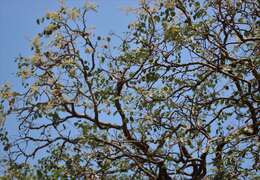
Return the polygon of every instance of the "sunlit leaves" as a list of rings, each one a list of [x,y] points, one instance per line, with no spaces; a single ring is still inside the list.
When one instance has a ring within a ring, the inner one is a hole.
[[[249,164],[254,161],[255,136],[257,135],[257,125],[259,101],[259,76],[256,22],[251,16],[245,17],[244,13],[256,16],[250,11],[254,7],[244,2],[237,7],[230,2],[217,3],[187,0],[189,1],[142,1],[137,9],[133,10],[137,15],[136,21],[129,25],[127,32],[122,36],[113,34],[107,35],[95,34],[89,25],[87,15],[89,10],[96,10],[96,6],[89,4],[82,8],[67,8],[64,4],[58,11],[49,12],[45,18],[36,20],[39,25],[47,18],[44,30],[33,39],[32,44],[33,56],[18,58],[18,74],[23,80],[25,91],[16,109],[21,127],[27,133],[22,133],[17,145],[31,143],[37,146],[46,143],[44,147],[51,149],[55,147],[43,164],[43,174],[57,178],[67,177],[72,178],[78,173],[87,174],[92,173],[106,177],[115,177],[119,174],[125,174],[130,177],[132,173],[140,177],[156,179],[162,167],[167,167],[168,176],[180,175],[186,178],[203,179],[207,173],[215,173],[216,178],[220,173],[229,178],[231,173],[221,170],[228,169],[232,172],[241,173],[246,176],[245,171],[234,170],[234,162],[241,170],[247,153],[252,156]],[[7,87],[1,91],[2,107],[14,104],[15,93]],[[35,140],[29,133],[39,131],[40,137]],[[248,145],[254,148],[240,149],[234,147],[245,147]],[[256,172],[253,167],[247,171]],[[35,155],[26,155],[30,158]],[[55,159],[55,164],[51,163]]]
[[[32,42],[33,48],[35,49],[36,53],[39,53],[40,51],[40,46],[41,44],[39,35],[38,35],[36,36],[35,36]]]
[[[174,8],[175,4],[175,1],[173,0],[167,0],[164,5],[166,9],[169,9]]]
[[[56,21],[60,19],[60,14],[57,12],[49,12],[46,14],[46,18],[51,19]]]
[[[50,23],[45,29],[44,31],[44,35],[51,35],[52,33],[58,29],[59,29],[59,25],[58,25],[54,23]]]
[[[172,26],[173,27],[168,27],[170,28],[166,29],[164,36],[164,39],[169,41],[174,40],[172,41],[177,40],[180,38],[180,29],[178,27]]]

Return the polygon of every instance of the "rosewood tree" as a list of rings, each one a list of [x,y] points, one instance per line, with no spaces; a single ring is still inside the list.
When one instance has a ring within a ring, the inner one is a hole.
[[[1,92],[1,114],[8,121],[9,114],[16,117],[19,128],[19,136],[10,139],[2,132],[1,137],[5,149],[9,155],[5,177],[23,177],[54,178],[125,179],[192,179],[197,180],[205,178],[214,179],[257,179],[259,167],[260,72],[260,4],[258,0],[159,0],[149,1],[141,0],[138,8],[131,8],[131,12],[136,14],[136,21],[129,24],[124,35],[110,34],[106,36],[98,36],[88,23],[88,11],[97,11],[94,5],[88,4],[81,8],[70,8],[63,5],[57,11],[48,13],[45,17],[38,19],[37,23],[43,26],[43,31],[36,35],[32,43],[33,56],[22,56],[17,58],[18,70],[17,74],[22,80],[23,92],[14,92],[9,85],[3,85]],[[30,162],[35,158],[40,161],[34,167]]]

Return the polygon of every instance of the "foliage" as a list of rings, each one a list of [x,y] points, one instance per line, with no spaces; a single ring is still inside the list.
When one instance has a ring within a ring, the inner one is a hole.
[[[130,10],[138,16],[136,22],[129,24],[127,32],[122,36],[113,34],[103,37],[97,36],[87,22],[88,11],[96,11],[95,5],[88,4],[81,8],[69,8],[62,5],[58,11],[47,13],[46,17],[37,20],[38,24],[45,26],[44,30],[36,36],[32,42],[33,57],[17,57],[18,69],[17,75],[23,80],[24,92],[16,92],[8,85],[3,86],[1,93],[1,113],[6,119],[11,113],[17,117],[19,125],[19,137],[9,143],[6,149],[10,157],[6,178],[18,174],[25,177],[60,179],[83,177],[91,179],[180,179],[185,178],[202,179],[207,177],[211,179],[224,179],[257,178],[259,167],[260,72],[259,46],[260,38],[260,1],[250,0],[199,0],[174,0],[148,1],[142,0],[138,8]],[[35,157],[40,162],[34,167],[27,162]],[[38,156],[41,152],[46,152],[44,157]]]

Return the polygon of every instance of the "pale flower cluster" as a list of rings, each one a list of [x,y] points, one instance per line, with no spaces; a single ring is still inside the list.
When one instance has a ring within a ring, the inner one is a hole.
[[[69,18],[73,20],[77,19],[80,15],[80,13],[78,9],[74,8],[72,9],[68,12]]]
[[[40,42],[41,44],[39,35],[37,35],[37,37],[36,35],[32,41],[33,47],[37,48],[37,50],[40,46]]]
[[[40,65],[41,61],[41,55],[37,53],[36,54],[35,53],[31,59],[32,63],[32,64],[37,66]]]
[[[46,16],[46,17],[51,19],[54,20],[59,20],[60,18],[60,17],[59,13],[55,12],[48,12]]]
[[[31,70],[28,68],[25,69],[20,72],[20,77],[24,80],[30,77],[32,74]]]

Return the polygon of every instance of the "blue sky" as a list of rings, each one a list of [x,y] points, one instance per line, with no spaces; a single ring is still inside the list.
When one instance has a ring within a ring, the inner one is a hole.
[[[36,24],[36,19],[42,17],[49,11],[53,11],[59,7],[59,0],[1,0],[0,13],[0,64],[0,86],[5,82],[10,82],[17,91],[21,88],[21,82],[17,79],[15,74],[17,69],[16,63],[14,61],[19,55],[28,56],[31,54],[30,47],[31,41],[36,34],[44,28]],[[102,35],[107,34],[112,31],[118,33],[124,32],[127,28],[128,23],[134,20],[134,15],[130,15],[125,13],[122,8],[130,6],[132,7],[137,5],[138,0],[93,0],[98,6],[98,12],[89,16],[90,23],[96,27],[96,33]],[[9,118],[6,123],[6,127],[11,135],[15,135],[17,131],[14,125],[17,123],[15,118]],[[67,0],[66,3],[69,6],[79,6],[84,4],[86,0]],[[2,154],[2,149],[0,144],[0,154]]]
[[[20,54],[25,55],[30,55],[30,44],[31,40],[42,28],[36,24],[36,19],[45,15],[49,11],[55,10],[59,5],[58,0],[1,0],[0,13],[0,61],[0,85],[7,80],[16,84],[17,80],[15,79],[16,65],[13,60]],[[137,5],[138,0],[97,0],[91,2],[95,2],[99,5],[98,12],[99,13],[91,14],[89,21],[96,26],[98,34],[104,34],[108,33],[112,30],[119,33],[125,31],[128,23],[133,20],[134,15],[128,15],[122,11],[122,7]],[[86,0],[67,0],[67,4],[70,6],[83,4]]]

